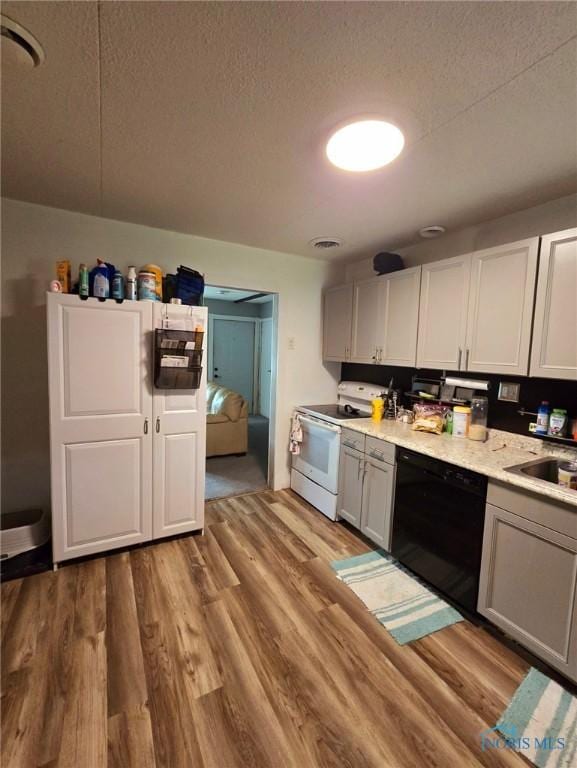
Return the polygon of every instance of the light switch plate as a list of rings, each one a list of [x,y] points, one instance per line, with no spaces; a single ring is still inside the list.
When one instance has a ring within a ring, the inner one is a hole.
[[[518,403],[520,394],[520,384],[511,382],[500,382],[499,385],[498,396],[498,400],[507,402]]]

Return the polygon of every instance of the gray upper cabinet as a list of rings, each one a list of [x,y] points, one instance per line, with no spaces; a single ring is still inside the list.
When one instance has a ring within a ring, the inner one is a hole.
[[[533,376],[577,380],[577,228],[563,231],[542,237],[535,311],[530,373]]]
[[[417,338],[419,311],[419,302],[421,278],[421,266],[395,272],[380,278],[381,284],[381,339],[378,345],[378,362],[388,365],[415,367],[416,362]]]
[[[539,244],[539,237],[480,251],[471,254],[471,263],[466,342],[462,360],[462,369],[473,372],[498,373],[516,375],[527,375],[528,371],[532,316]]]
[[[466,330],[470,266],[470,255],[464,255],[424,265],[422,269],[417,348],[417,366],[423,368],[458,370],[462,367],[462,360],[466,339]]]
[[[573,680],[577,680],[577,540],[565,534],[488,503],[486,511],[478,610],[484,616],[538,656]],[[524,510],[523,494],[511,494],[516,509]],[[543,504],[541,516],[547,519],[547,505]]]
[[[323,359],[330,361],[341,362],[349,359],[350,355],[351,330],[353,301],[353,284],[347,284],[325,290],[324,297],[323,340]]]
[[[381,278],[377,277],[353,283],[353,311],[350,361],[358,363],[378,363],[378,351],[381,345],[382,333],[382,305]]]

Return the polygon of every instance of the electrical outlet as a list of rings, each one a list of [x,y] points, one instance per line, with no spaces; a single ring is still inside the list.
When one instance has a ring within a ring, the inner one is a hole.
[[[499,385],[498,396],[498,400],[513,403],[518,403],[520,394],[520,384],[511,382],[500,382]]]

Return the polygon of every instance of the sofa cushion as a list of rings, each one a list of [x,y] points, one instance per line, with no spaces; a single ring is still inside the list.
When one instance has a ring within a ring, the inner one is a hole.
[[[228,423],[231,421],[227,415],[221,414],[212,414],[208,413],[206,418],[207,424],[211,424]]]
[[[238,421],[241,416],[245,402],[243,397],[237,393],[209,382],[207,389],[207,412],[213,414],[223,415],[234,422]]]

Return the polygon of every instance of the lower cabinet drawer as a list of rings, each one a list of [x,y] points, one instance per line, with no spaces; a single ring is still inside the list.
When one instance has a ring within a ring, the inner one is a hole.
[[[577,681],[577,540],[487,503],[486,510],[478,610],[484,616],[538,656],[571,679]]]
[[[365,449],[365,434],[360,432],[343,427],[341,435],[341,445],[363,452]]]
[[[393,464],[395,463],[396,448],[394,444],[385,441],[377,438],[366,436],[365,451],[368,457]]]

